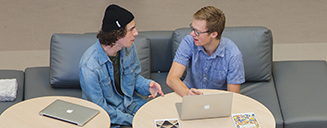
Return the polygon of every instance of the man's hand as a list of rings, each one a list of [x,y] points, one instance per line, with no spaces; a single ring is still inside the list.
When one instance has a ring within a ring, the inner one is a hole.
[[[188,96],[197,95],[203,95],[203,93],[198,90],[194,88],[191,88],[188,92]]]
[[[164,93],[162,91],[161,86],[157,83],[153,81],[152,80],[149,84],[149,90],[151,94],[151,95],[148,96],[154,98],[156,97],[158,93],[162,96],[164,96]]]

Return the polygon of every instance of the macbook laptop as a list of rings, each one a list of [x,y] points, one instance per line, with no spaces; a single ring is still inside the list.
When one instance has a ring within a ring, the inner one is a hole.
[[[229,116],[231,115],[232,101],[233,93],[229,92],[222,92],[224,93],[210,94],[202,95],[188,96],[184,96],[182,102],[179,102],[175,104],[181,120],[196,119],[207,118],[224,117]]]
[[[100,112],[99,110],[94,109],[83,106],[68,102],[58,99],[39,112],[39,114],[45,116],[60,120],[82,126],[85,124]]]

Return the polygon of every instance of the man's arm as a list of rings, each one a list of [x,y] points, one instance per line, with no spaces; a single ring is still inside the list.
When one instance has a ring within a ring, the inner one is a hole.
[[[180,79],[182,76],[186,68],[187,67],[183,65],[176,62],[173,62],[170,70],[166,80],[166,84],[179,95],[183,97],[183,96],[188,95],[189,91],[188,87],[183,83]]]
[[[231,82],[229,83],[235,83],[233,84],[228,84],[227,82],[227,90],[231,92],[240,93],[240,85],[245,82],[245,74],[243,61],[242,54],[240,53],[231,58],[229,68],[228,76],[227,81]]]
[[[240,93],[240,84],[227,84],[227,91],[228,91],[236,93]]]

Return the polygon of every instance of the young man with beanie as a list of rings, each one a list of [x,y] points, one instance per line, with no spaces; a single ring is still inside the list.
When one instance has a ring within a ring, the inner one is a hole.
[[[135,27],[135,23],[133,14],[127,10],[116,5],[109,5],[106,10],[103,20],[102,28],[97,35],[98,39],[96,43],[86,50],[80,61],[79,68],[80,72],[79,73],[80,83],[83,93],[82,97],[99,105],[109,114],[111,121],[111,127],[131,126],[134,115],[141,106],[147,102],[146,100],[135,94],[137,93],[144,95],[150,95],[149,97],[155,98],[158,93],[163,96],[164,95],[159,84],[140,75],[141,68],[138,56],[135,47],[133,43],[138,33]]]
[[[184,37],[179,46],[174,59],[166,81],[167,85],[171,88],[178,94],[181,96],[190,95],[200,95],[204,94],[196,89],[216,89],[225,90],[237,93],[240,93],[240,85],[245,82],[245,78],[242,54],[234,42],[227,38],[221,37],[225,26],[225,16],[222,11],[212,6],[207,6],[197,11],[193,16],[193,21],[190,25],[191,31],[190,35]],[[187,75],[183,81],[180,80],[185,70],[187,70]]]

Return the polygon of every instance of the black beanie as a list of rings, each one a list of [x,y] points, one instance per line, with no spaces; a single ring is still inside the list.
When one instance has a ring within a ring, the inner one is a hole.
[[[117,30],[121,28],[122,27],[124,27],[134,19],[134,17],[132,13],[127,10],[123,8],[118,6],[118,5],[113,4],[108,6],[105,12],[102,24],[102,30],[106,32],[109,32],[113,30]]]

